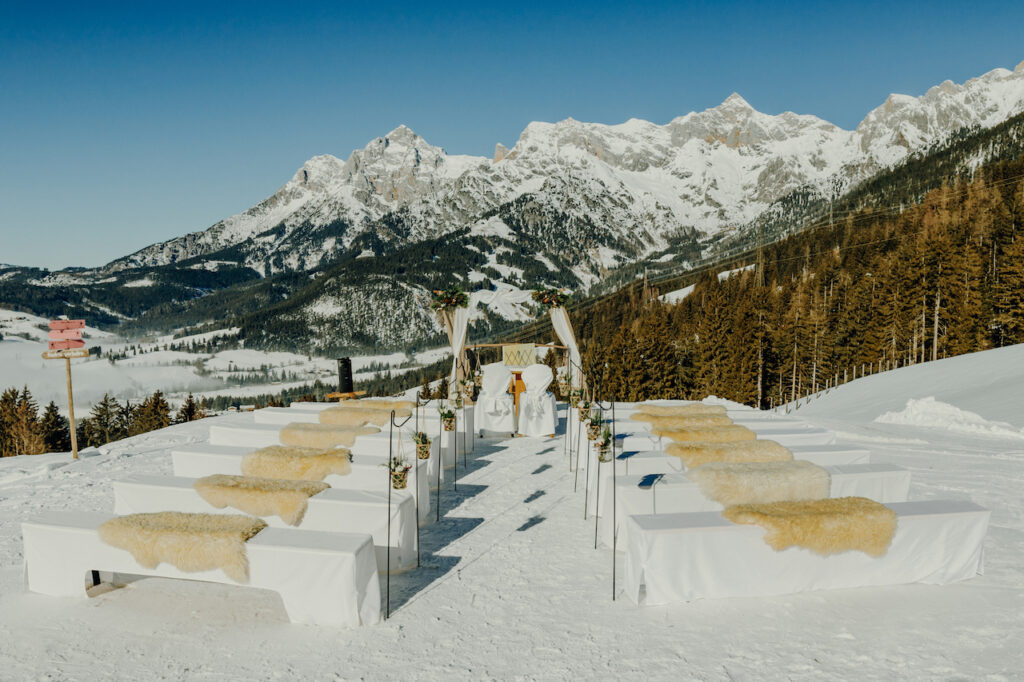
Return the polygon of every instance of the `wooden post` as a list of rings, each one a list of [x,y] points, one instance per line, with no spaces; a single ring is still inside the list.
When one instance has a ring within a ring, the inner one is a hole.
[[[76,428],[73,402],[72,381],[71,374],[70,357],[65,355],[67,387],[68,395],[70,432],[72,447],[73,459],[79,459],[78,450]]]

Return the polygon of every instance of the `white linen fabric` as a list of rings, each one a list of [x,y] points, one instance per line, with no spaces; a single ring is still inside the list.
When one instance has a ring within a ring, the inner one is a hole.
[[[474,408],[475,412],[475,428],[482,432],[486,430],[507,433],[515,432],[515,422],[514,401],[508,391],[512,377],[511,371],[501,363],[492,363],[483,367],[483,376],[481,390]]]
[[[309,531],[302,532],[267,527],[245,544],[249,565],[249,586],[275,591],[280,594],[290,620],[299,623],[348,626],[375,624],[381,620],[381,597],[372,537],[368,534]],[[184,572],[164,562],[154,569],[142,568],[129,552],[103,543],[97,532],[98,526],[112,517],[108,514],[88,512],[48,512],[22,524],[28,590],[47,595],[86,598],[84,576],[91,570],[137,575],[204,581],[237,585],[220,570]]]
[[[628,541],[629,524],[624,522],[630,515],[640,515],[713,511],[721,511],[723,506],[703,495],[698,485],[687,478],[685,474],[673,473],[669,474],[623,475],[620,468],[616,480],[615,508],[618,532],[617,548],[625,551]],[[863,465],[824,466],[831,478],[830,497],[860,496],[886,504],[906,501],[909,493],[911,474],[909,470],[889,464],[861,464]],[[613,526],[610,522],[613,509],[610,474],[602,477],[603,487],[600,494],[599,525],[600,539],[607,546],[611,547]]]
[[[470,307],[464,308],[456,308],[452,320],[452,338],[450,339],[453,356],[453,363],[451,372],[449,378],[449,384],[452,390],[458,390],[457,379],[457,372],[459,360],[463,352],[466,341],[469,317],[470,317]]]
[[[309,498],[307,511],[299,527],[288,526],[277,516],[260,517],[272,527],[331,532],[368,533],[373,537],[379,571],[387,570],[388,516],[387,492],[331,488]],[[115,501],[114,512],[119,515],[165,511],[236,514],[240,511],[231,507],[219,508],[212,506],[194,490],[194,478],[137,475],[113,483]],[[415,500],[409,495],[392,495],[390,512],[391,571],[410,569],[416,566]]]
[[[215,474],[241,475],[241,461],[245,454],[252,451],[251,447],[199,444],[176,446],[171,452],[173,475],[190,478],[198,478]],[[323,480],[335,489],[348,489],[386,492],[391,480],[387,470],[387,450],[383,454],[353,455],[351,473],[343,476],[329,475]],[[430,461],[415,459],[416,465],[409,475],[407,489],[392,491],[395,496],[413,496],[418,503],[420,524],[424,526],[435,519],[431,511],[429,488],[436,484],[436,470],[429,465],[438,461],[435,438]],[[416,455],[411,455],[409,462],[413,461]]]
[[[630,516],[625,522],[630,526],[624,583],[626,595],[636,604],[655,605],[684,602],[704,598],[781,595],[813,590],[916,583],[945,584],[968,579],[983,571],[983,545],[991,512],[968,501],[933,500],[887,504],[898,516],[898,527],[886,555],[876,558],[859,551],[849,551],[825,557],[798,546],[777,552],[763,541],[763,527],[730,523],[718,512]]]
[[[553,379],[552,371],[548,366],[541,364],[533,364],[523,369],[522,378],[526,390],[520,394],[519,417],[519,434],[530,437],[540,437],[554,434],[556,429],[556,403],[554,395],[547,390]]]
[[[570,375],[573,387],[582,387],[585,383],[582,374],[582,361],[577,341],[567,313],[563,307],[552,307],[550,311],[550,317],[554,331],[562,343],[569,351],[569,357],[572,363],[570,370]]]

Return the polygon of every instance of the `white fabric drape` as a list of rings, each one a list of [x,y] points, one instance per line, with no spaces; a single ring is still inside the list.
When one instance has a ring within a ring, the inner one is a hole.
[[[453,364],[449,379],[449,385],[457,391],[456,381],[458,365],[459,360],[465,348],[470,312],[470,307],[464,308],[456,308],[452,317],[452,330],[450,340],[453,356]]]
[[[570,359],[573,364],[571,373],[575,387],[583,384],[581,357],[575,335],[567,313],[563,307],[551,307],[550,314],[553,329],[560,340],[569,350]]]

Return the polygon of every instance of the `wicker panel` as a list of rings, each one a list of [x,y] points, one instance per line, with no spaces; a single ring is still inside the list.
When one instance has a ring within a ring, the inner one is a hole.
[[[536,353],[534,344],[510,344],[502,347],[504,365],[513,368],[524,368],[537,362],[536,357]]]

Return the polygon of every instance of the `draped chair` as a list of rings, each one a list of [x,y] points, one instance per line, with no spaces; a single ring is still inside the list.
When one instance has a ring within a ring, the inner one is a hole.
[[[547,390],[553,379],[551,368],[542,364],[532,364],[523,370],[522,375],[525,391],[520,395],[519,416],[519,433],[524,436],[537,437],[554,435],[557,421],[556,401],[554,395]]]
[[[480,432],[487,430],[512,434],[515,430],[515,413],[513,397],[508,393],[512,376],[511,371],[502,363],[494,363],[482,367],[483,373],[482,385],[474,409],[475,428]]]

